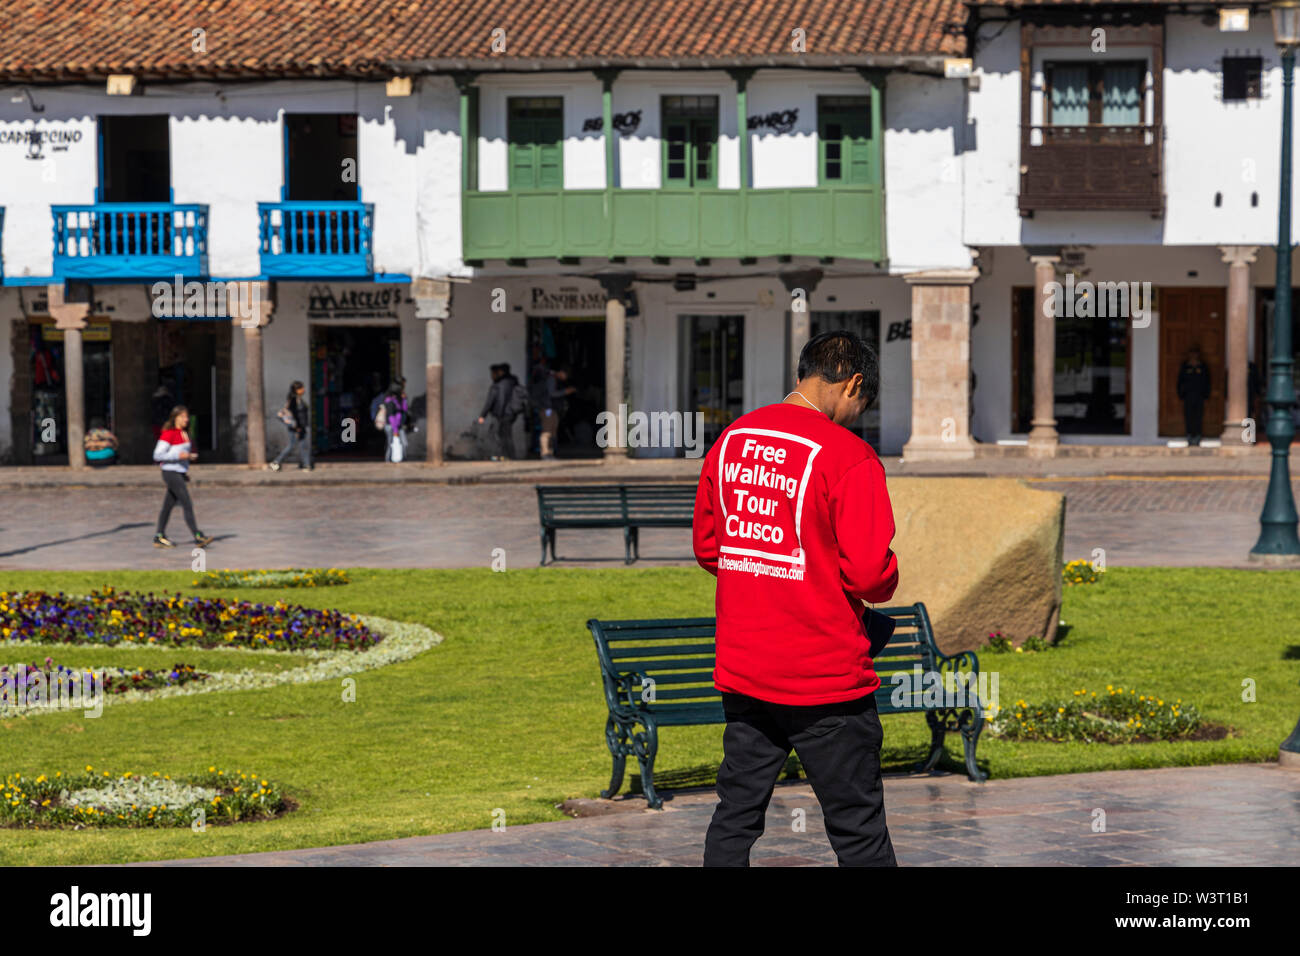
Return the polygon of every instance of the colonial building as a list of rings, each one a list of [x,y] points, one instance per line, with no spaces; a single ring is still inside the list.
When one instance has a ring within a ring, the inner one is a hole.
[[[1204,355],[1212,387],[1204,433],[1239,448],[1254,432],[1242,420],[1262,418],[1262,401],[1250,393],[1252,361],[1264,379],[1275,268],[1281,116],[1281,69],[1266,5],[1163,3],[1015,4],[995,2],[972,4],[967,28],[975,75],[968,97],[969,125],[979,133],[978,147],[964,154],[964,242],[976,253],[981,275],[973,293],[978,322],[972,333],[971,366],[976,379],[973,431],[980,442],[1027,443],[1031,454],[1062,454],[1061,445],[1162,445],[1186,433],[1177,387],[1179,367],[1193,345]]]
[[[1277,196],[1278,64],[1261,6],[1222,20],[1216,4],[1028,4],[831,0],[805,5],[729,0],[604,0],[411,4],[366,0],[292,13],[265,0],[239,0],[213,15],[200,0],[176,2],[166,22],[52,0],[47,17],[13,20],[0,35],[0,262],[0,455],[10,462],[79,462],[80,432],[97,418],[118,433],[124,461],[148,461],[160,408],[179,401],[191,407],[198,451],[208,459],[262,463],[282,432],[274,417],[292,380],[308,383],[317,455],[380,457],[382,441],[368,419],[371,399],[400,376],[422,419],[411,453],[438,461],[479,413],[493,363],[508,362],[524,382],[542,367],[569,366],[575,388],[561,453],[619,456],[628,448],[596,446],[598,412],[699,413],[707,441],[739,413],[787,394],[800,345],[822,329],[853,328],[880,350],[882,397],[858,427],[881,452],[915,458],[1004,453],[1060,454],[1074,444],[1162,444],[1183,429],[1173,383],[1187,347],[1198,344],[1211,367],[1210,417],[1240,446],[1250,408],[1248,361],[1264,353]],[[683,435],[669,434],[634,455],[680,455]]]

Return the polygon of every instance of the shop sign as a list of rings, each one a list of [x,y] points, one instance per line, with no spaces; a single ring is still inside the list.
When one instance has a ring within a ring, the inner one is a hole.
[[[401,318],[399,307],[413,301],[402,286],[375,286],[371,285],[339,286],[317,284],[310,287],[306,312],[308,320],[369,320],[382,319],[395,321]]]
[[[111,341],[111,324],[107,321],[102,322],[88,322],[86,326],[82,331],[82,338],[84,342]],[[43,323],[41,331],[42,342],[61,342],[65,339],[64,330],[51,323],[47,324]]]
[[[21,148],[29,160],[44,160],[49,153],[66,152],[71,145],[81,143],[83,136],[83,130],[79,128],[48,127],[48,128],[14,129],[0,130],[0,146]]]
[[[534,286],[530,291],[529,312],[597,312],[604,313],[606,300],[603,290],[583,291],[575,287],[562,287],[552,290]]]

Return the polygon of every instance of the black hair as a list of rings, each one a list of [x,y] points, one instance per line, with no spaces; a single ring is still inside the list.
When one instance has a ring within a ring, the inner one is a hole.
[[[511,374],[511,369],[509,363],[500,363],[497,367],[501,370],[503,376],[507,376]]]
[[[841,383],[856,374],[861,374],[868,409],[875,402],[879,391],[879,367],[876,353],[862,338],[846,330],[822,332],[810,339],[801,350],[796,374],[799,381],[814,375],[829,383]]]
[[[295,381],[290,384],[287,397],[286,404],[291,407],[294,406],[297,390],[306,386],[300,381]]]

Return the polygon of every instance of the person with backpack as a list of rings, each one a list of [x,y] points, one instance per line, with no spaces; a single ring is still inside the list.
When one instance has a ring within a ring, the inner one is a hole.
[[[185,430],[190,422],[186,406],[178,405],[173,408],[164,424],[153,454],[153,460],[159,464],[166,489],[166,494],[158,519],[153,545],[160,548],[173,548],[176,544],[166,537],[166,529],[172,509],[178,502],[182,509],[185,521],[192,535],[195,546],[204,547],[211,543],[212,538],[203,534],[197,527],[192,504],[187,488],[189,463],[199,457],[191,449],[191,441]]]
[[[513,437],[514,421],[527,411],[529,400],[527,391],[513,374],[508,363],[501,363],[490,367],[493,381],[478,420],[478,424],[483,424],[490,413],[496,420],[497,436],[501,454],[491,456],[492,460],[510,460],[516,457]]]
[[[310,443],[308,436],[308,407],[304,398],[305,386],[301,381],[294,381],[290,386],[285,404],[277,413],[277,417],[288,429],[289,441],[276,458],[266,466],[269,470],[279,471],[283,462],[295,447],[299,447],[300,469],[311,470],[315,467],[311,462]]]

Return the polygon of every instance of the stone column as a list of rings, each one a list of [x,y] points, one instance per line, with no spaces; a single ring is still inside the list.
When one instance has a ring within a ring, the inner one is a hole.
[[[451,283],[447,279],[417,278],[413,283],[412,293],[416,303],[416,318],[426,319],[426,460],[433,465],[440,466],[444,464],[443,409],[443,343],[444,321],[450,315]]]
[[[1222,442],[1225,446],[1231,444],[1242,445],[1245,430],[1242,424],[1248,413],[1248,344],[1250,281],[1250,264],[1255,263],[1258,246],[1221,246],[1222,260],[1229,265],[1227,307],[1228,313],[1225,334],[1226,408]]]
[[[47,287],[49,313],[55,320],[57,328],[64,332],[64,368],[66,423],[65,436],[70,468],[83,470],[86,466],[84,447],[85,411],[83,347],[82,332],[85,328],[90,306],[90,296],[87,291],[84,301],[66,302],[64,285],[54,284]]]
[[[811,325],[809,304],[813,292],[823,277],[822,270],[801,270],[781,273],[780,277],[790,297],[789,313],[790,317],[789,342],[790,362],[790,382],[782,386],[788,390],[797,379],[797,369],[800,352],[811,336]],[[795,299],[795,290],[802,290],[801,301]],[[796,303],[802,306],[801,310],[794,309]]]
[[[619,407],[624,401],[625,388],[624,373],[626,338],[626,297],[634,276],[627,274],[597,277],[606,293],[605,342],[606,370],[605,381],[606,411],[610,413],[612,423],[620,422]],[[620,429],[612,429],[613,441],[603,449],[605,462],[618,462],[627,460],[627,447],[618,445]]]
[[[266,282],[232,282],[227,285],[228,313],[244,332],[247,423],[247,463],[250,468],[263,468],[266,464],[265,402],[262,328],[269,323],[274,306],[270,285]]]
[[[974,458],[975,444],[969,433],[970,399],[970,328],[971,284],[980,276],[977,268],[960,270],[938,270],[908,274],[903,277],[912,289],[912,410],[911,435],[903,450],[904,460],[949,460]]]
[[[1055,457],[1060,443],[1054,416],[1055,328],[1056,321],[1049,284],[1055,281],[1055,266],[1060,260],[1059,255],[1030,255],[1030,261],[1034,264],[1035,286],[1033,326],[1034,330],[1034,352],[1033,407],[1030,431],[1028,437],[1028,452],[1031,457]]]

